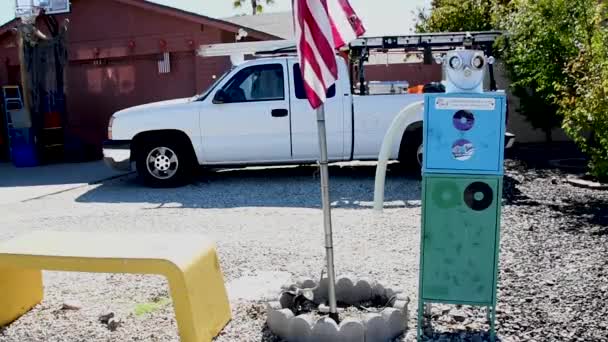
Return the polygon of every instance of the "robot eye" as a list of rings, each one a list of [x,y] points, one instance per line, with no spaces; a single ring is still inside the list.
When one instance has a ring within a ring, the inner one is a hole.
[[[448,65],[449,63],[450,68],[457,70],[461,68],[463,63],[462,64],[462,59],[458,56],[452,56],[449,60]]]
[[[477,68],[475,69],[480,69],[484,66],[485,62],[483,56],[478,55],[473,58],[472,63],[473,67]]]

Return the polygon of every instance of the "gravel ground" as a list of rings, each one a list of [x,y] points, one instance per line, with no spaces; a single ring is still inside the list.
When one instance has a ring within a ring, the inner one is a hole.
[[[33,230],[140,232],[198,232],[216,239],[226,282],[263,271],[290,272],[294,278],[317,277],[323,264],[323,239],[318,176],[311,167],[213,172],[202,176],[198,183],[183,188],[162,190],[144,188],[131,176],[22,203],[0,204],[0,241]],[[608,192],[591,191],[566,185],[560,172],[530,169],[519,163],[510,163],[505,181],[505,204],[503,212],[501,266],[498,314],[499,335],[503,341],[607,341],[608,265]],[[147,276],[45,272],[45,299],[40,305],[0,332],[0,342],[59,341],[179,341],[166,281],[160,277]],[[420,185],[418,181],[398,176],[398,170],[390,170],[386,189],[387,208],[382,215],[371,211],[374,168],[369,166],[332,166],[331,171],[337,273],[382,280],[385,285],[402,290],[412,298],[411,310],[415,309],[418,265],[420,206]],[[233,319],[216,341],[276,341],[265,328],[265,308],[261,301],[232,299]],[[434,306],[435,329],[448,332],[436,340],[455,340],[459,333],[450,335],[448,328],[486,328],[481,311],[464,308]],[[112,332],[98,317],[113,312],[121,324]],[[65,301],[81,302],[81,310],[61,310]],[[412,341],[415,323],[412,313],[411,330],[399,341]],[[482,337],[470,333],[463,340],[480,341]]]

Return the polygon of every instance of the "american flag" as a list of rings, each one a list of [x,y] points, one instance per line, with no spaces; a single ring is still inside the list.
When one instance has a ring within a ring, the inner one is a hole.
[[[308,99],[313,108],[317,108],[325,102],[327,90],[337,81],[338,73],[334,50],[346,46],[349,42],[365,33],[362,23],[347,0],[295,0],[294,9],[296,41],[304,84]]]
[[[158,60],[158,70],[159,74],[166,74],[171,72],[170,54],[169,52],[165,52],[160,56],[163,57]]]

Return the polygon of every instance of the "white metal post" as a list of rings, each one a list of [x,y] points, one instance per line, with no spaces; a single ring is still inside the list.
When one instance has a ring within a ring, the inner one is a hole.
[[[328,274],[328,290],[329,298],[330,316],[334,321],[338,322],[337,304],[335,290],[335,275],[334,264],[333,243],[329,189],[328,157],[325,116],[324,105],[322,104],[317,110],[317,120],[320,154],[319,167],[320,165],[321,185],[322,205],[324,220],[325,244],[326,251]]]

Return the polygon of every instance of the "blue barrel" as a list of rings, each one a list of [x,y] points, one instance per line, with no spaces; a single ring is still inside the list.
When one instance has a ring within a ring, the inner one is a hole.
[[[16,129],[13,128],[9,129],[11,148],[11,160],[16,167],[31,167],[38,166],[39,164],[37,156],[35,142],[30,128],[22,128]]]

